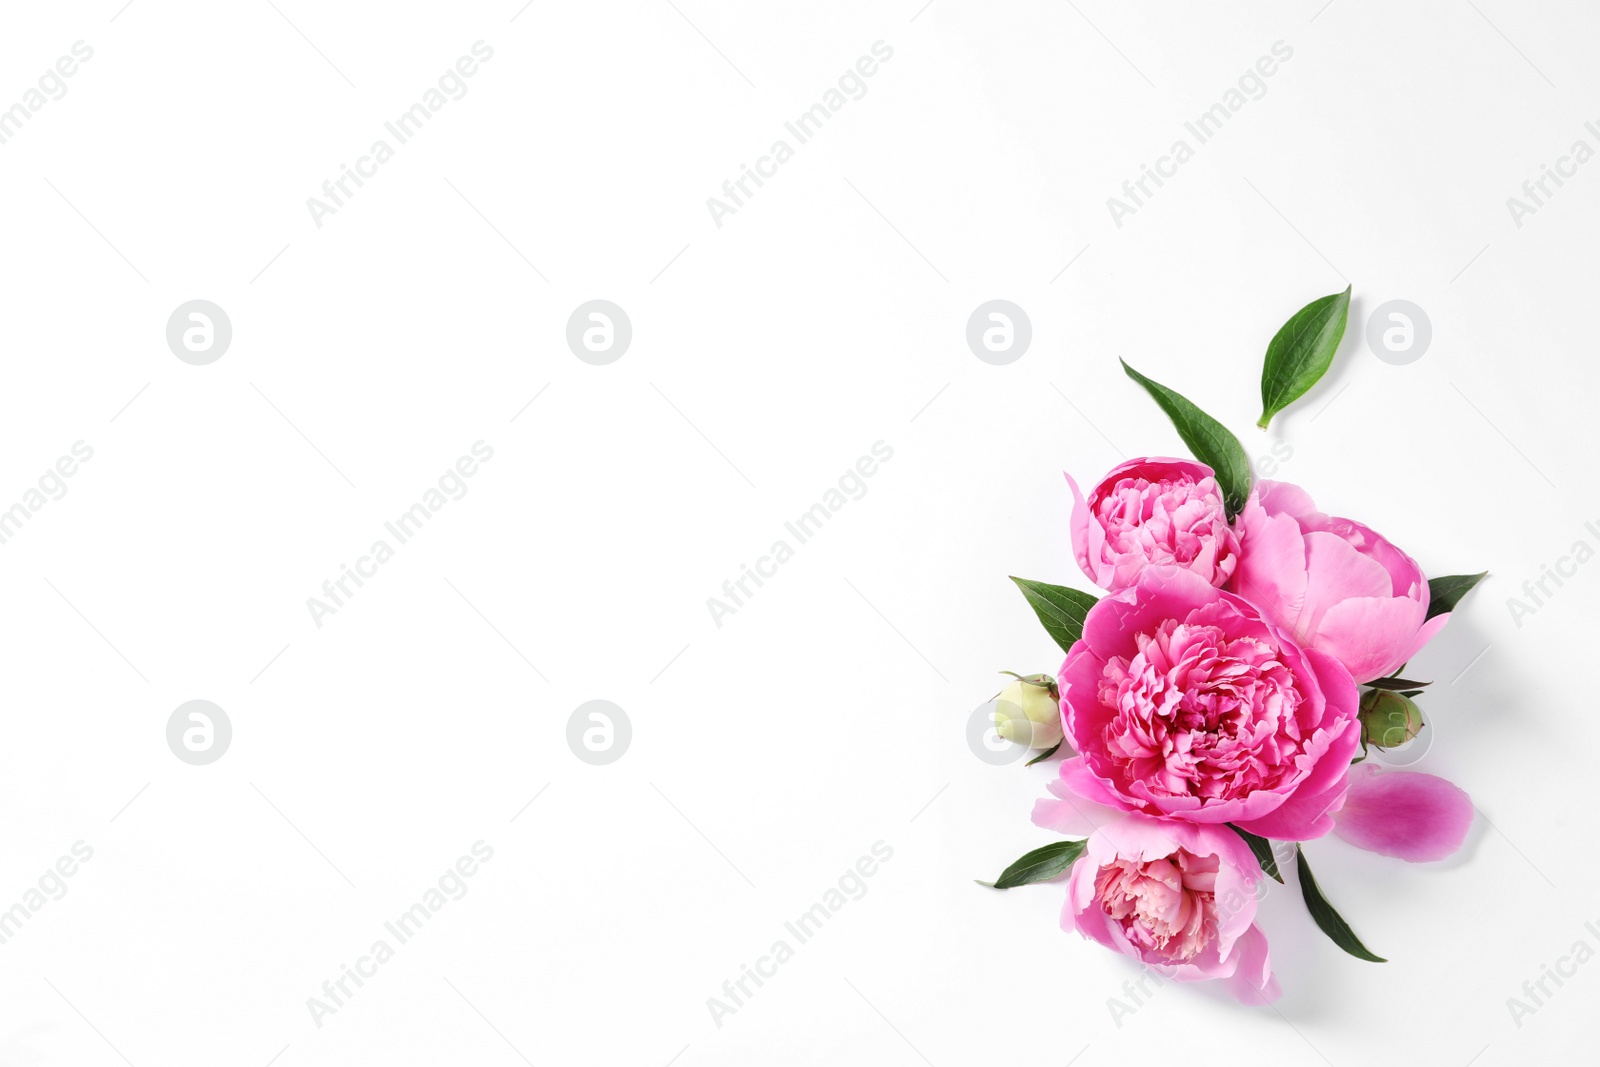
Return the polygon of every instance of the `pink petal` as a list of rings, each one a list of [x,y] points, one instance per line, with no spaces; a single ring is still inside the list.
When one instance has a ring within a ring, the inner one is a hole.
[[[1350,773],[1345,806],[1335,815],[1335,835],[1362,849],[1414,862],[1440,860],[1456,852],[1464,841],[1475,812],[1467,794],[1442,778],[1420,772],[1382,771],[1370,764],[1353,767]]]
[[[1306,556],[1307,584],[1303,611],[1294,626],[1297,633],[1308,637],[1319,632],[1322,615],[1334,606],[1353,598],[1392,598],[1393,583],[1387,570],[1378,562],[1363,554],[1353,545],[1334,533],[1310,532],[1304,538]]]
[[[1249,1005],[1270,1004],[1281,997],[1281,987],[1271,971],[1267,940],[1258,926],[1252,925],[1235,943],[1232,954],[1237,960],[1236,968],[1227,982],[1229,990],[1243,1003]]]
[[[1281,840],[1305,841],[1324,836],[1335,827],[1330,812],[1338,807],[1346,787],[1345,771],[1359,744],[1359,726],[1355,719],[1359,693],[1349,674],[1332,656],[1314,649],[1304,651],[1308,663],[1314,670],[1325,700],[1325,708],[1319,731],[1327,731],[1328,741],[1313,741],[1311,748],[1317,755],[1316,765],[1284,803],[1273,810],[1245,820],[1236,820],[1240,827],[1259,836]]]
[[[1336,806],[1344,790],[1342,784],[1318,793],[1307,793],[1304,788],[1299,789],[1282,804],[1273,810],[1255,818],[1236,820],[1235,825],[1255,835],[1277,840],[1300,841],[1312,840],[1325,835],[1336,827],[1334,818],[1328,814],[1329,808]]]
[[[1347,667],[1358,683],[1387,675],[1405,664],[1438,628],[1431,619],[1424,635],[1425,606],[1409,598],[1384,596],[1378,597],[1355,597],[1334,605],[1322,616],[1312,642],[1315,647],[1333,655]]]
[[[1090,561],[1099,557],[1104,535],[1097,524],[1093,523],[1086,500],[1078,485],[1069,473],[1063,472],[1074,497],[1074,503],[1070,520],[1070,533],[1075,558],[1080,568],[1092,583],[1104,587],[1100,575],[1096,573]]]
[[[1261,508],[1270,516],[1287,515],[1293,517],[1310,516],[1318,514],[1313,501],[1303,489],[1291,483],[1268,480],[1263,480],[1256,483],[1254,494]]]
[[[1448,622],[1451,613],[1446,612],[1427,620],[1420,629],[1405,659],[1408,660],[1414,657]]]
[[[1048,782],[1046,786],[1056,799],[1039,798],[1033,807],[1032,820],[1039,827],[1068,836],[1087,836],[1118,817],[1118,811],[1078,796],[1058,777]]]
[[[1087,801],[1119,810],[1127,810],[1133,807],[1130,803],[1116,794],[1105,782],[1092,773],[1082,755],[1063,760],[1059,773],[1059,780],[1063,786],[1077,796]]]
[[[1081,641],[1101,660],[1137,654],[1137,646],[1133,635],[1149,630],[1163,619],[1184,618],[1188,613],[1217,601],[1216,591],[1209,582],[1190,571],[1171,566],[1152,566],[1146,568],[1137,584],[1100,600],[1086,615]]]
[[[1304,539],[1298,522],[1292,516],[1271,514],[1253,497],[1247,504],[1236,523],[1241,542],[1239,561],[1228,587],[1271,618],[1284,624],[1286,629],[1299,617],[1305,600],[1307,577]]]

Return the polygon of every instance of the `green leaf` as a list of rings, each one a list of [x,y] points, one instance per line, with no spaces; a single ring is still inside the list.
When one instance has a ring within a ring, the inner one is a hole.
[[[1061,746],[1062,742],[1058,741],[1056,744],[1027,761],[1024,766],[1031,766],[1044,760],[1055,754]]]
[[[1249,493],[1251,478],[1248,459],[1241,445],[1231,432],[1180,394],[1144,376],[1122,361],[1125,372],[1146,390],[1172,421],[1180,437],[1198,460],[1212,468],[1222,491],[1227,512],[1230,519],[1242,509]]]
[[[1348,285],[1345,291],[1314,300],[1294,314],[1271,340],[1265,356],[1261,381],[1263,412],[1257,425],[1264,430],[1273,417],[1312,388],[1328,370],[1346,329],[1351,291]]]
[[[1426,618],[1431,619],[1438,615],[1453,611],[1461,599],[1487,575],[1486,571],[1473,575],[1453,575],[1434,578],[1429,580],[1430,600]]]
[[[1393,676],[1382,678],[1374,679],[1363,684],[1371,688],[1397,691],[1409,696],[1416,692],[1420,692],[1422,688],[1432,684],[1431,682],[1419,682]]]
[[[1059,876],[1067,871],[1083,852],[1086,846],[1086,840],[1056,842],[1028,852],[1007,868],[994,883],[978,883],[994,888],[1004,890],[1015,886],[1048,880]]]
[[[1023,579],[1012,576],[1011,580],[1017,584],[1049,634],[1064,652],[1070,651],[1071,647],[1081,636],[1085,616],[1098,600],[1097,596],[1074,589]]]
[[[1296,845],[1297,869],[1303,897],[1313,919],[1321,930],[1342,949],[1353,956],[1371,962],[1388,962],[1383,958],[1377,956],[1365,947],[1342,918],[1322,894],[1313,876],[1301,849]]]
[[[1237,833],[1250,847],[1262,869],[1266,874],[1281,884],[1284,880],[1277,866],[1270,842],[1265,838],[1253,834],[1233,824],[1226,824]]]

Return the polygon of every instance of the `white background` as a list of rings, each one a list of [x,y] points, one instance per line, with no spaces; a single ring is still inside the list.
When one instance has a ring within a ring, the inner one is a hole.
[[[0,758],[0,909],[17,902],[80,839],[95,854],[0,950],[0,1062],[11,1064],[846,1063],[1116,1063],[1133,1054],[1181,1062],[1512,1064],[1575,1056],[1591,1035],[1600,964],[1587,964],[1519,1027],[1506,1002],[1581,939],[1599,950],[1592,670],[1599,568],[1587,565],[1518,626],[1505,601],[1595,530],[1593,304],[1599,163],[1583,168],[1519,229],[1505,202],[1600,118],[1592,46],[1600,14],[1574,5],[1354,0],[1230,4],[721,2],[364,4],[110,0],[8,6],[0,39],[0,106],[10,106],[80,39],[95,55],[0,151],[5,384],[0,391],[0,508],[14,504],[79,439],[95,455],[0,551],[7,702]],[[1119,355],[1233,426],[1253,456],[1293,449],[1281,471],[1330,511],[1372,523],[1435,573],[1492,572],[1409,672],[1434,679],[1426,769],[1463,785],[1482,814],[1457,860],[1412,867],[1326,840],[1307,847],[1325,890],[1386,965],[1348,958],[1312,926],[1292,885],[1269,894],[1262,917],[1285,994],[1277,1010],[1239,1008],[1215,990],[1168,986],[1120,1021],[1107,1007],[1136,969],[1059,928],[1060,884],[997,893],[972,884],[1050,837],[1027,818],[1055,767],[989,767],[967,749],[965,720],[1005,670],[1054,670],[1059,656],[1006,575],[1086,585],[1070,560],[1063,468],[1090,482],[1123,457],[1182,448],[1160,412],[1119,371]],[[1253,427],[1261,352],[1292,310],[1352,282],[1352,324],[1330,377],[1264,434]],[[319,629],[305,605],[479,439],[495,450],[468,487]],[[894,458],[737,613],[714,626],[705,603],[881,439]],[[306,1005],[479,839],[494,859],[320,1029]],[[881,39],[894,58],[720,229],[705,204]],[[305,206],[480,39],[494,58],[321,229]],[[705,1005],[880,840],[894,850],[867,887],[720,1028]],[[1115,226],[1105,204],[1281,40],[1294,55],[1147,205]],[[565,347],[568,314],[593,297],[627,309],[634,342],[614,365],[587,366]],[[971,310],[996,297],[1027,309],[1034,341],[1011,366],[980,363],[963,338]],[[1408,367],[1378,361],[1362,339],[1370,310],[1393,298],[1427,310],[1433,346]],[[189,767],[166,748],[167,716],[191,698],[223,706],[235,736],[218,763]],[[580,763],[564,741],[571,710],[598,697],[627,710],[633,745],[609,767]],[[196,297],[224,307],[235,335],[220,361],[190,367],[166,348],[167,316]]]

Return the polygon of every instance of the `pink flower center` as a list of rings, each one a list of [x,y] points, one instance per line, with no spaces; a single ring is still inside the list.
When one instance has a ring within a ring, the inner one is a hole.
[[[1119,858],[1099,869],[1095,877],[1095,898],[1108,917],[1119,925],[1127,939],[1140,950],[1153,952],[1174,962],[1188,961],[1201,952],[1216,938],[1219,924],[1214,890],[1220,864],[1217,856],[1196,856],[1181,848],[1170,856],[1145,862]]]
[[[1144,783],[1152,795],[1191,796],[1206,800],[1239,798],[1261,789],[1274,789],[1299,771],[1295,761],[1305,744],[1296,712],[1302,699],[1291,670],[1279,659],[1277,647],[1252,637],[1230,638],[1216,626],[1165,620],[1151,633],[1135,635],[1139,651],[1131,661],[1118,656],[1108,661],[1102,672],[1098,697],[1113,713],[1103,730],[1105,752],[1132,783]]]
[[[1107,549],[1112,559],[1134,558],[1157,564],[1190,565],[1206,551],[1212,538],[1226,534],[1228,526],[1221,493],[1214,479],[1206,478],[1197,483],[1187,477],[1155,483],[1140,477],[1121,478],[1094,503],[1094,513],[1105,532]],[[1230,558],[1226,570],[1232,570]]]

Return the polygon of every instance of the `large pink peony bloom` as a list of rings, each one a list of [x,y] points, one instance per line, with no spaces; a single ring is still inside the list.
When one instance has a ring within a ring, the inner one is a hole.
[[[1278,999],[1281,989],[1271,973],[1266,937],[1254,923],[1259,866],[1248,848],[1233,830],[1128,815],[1115,820],[1089,836],[1085,854],[1073,865],[1061,925],[1152,967],[1163,976],[1180,981],[1224,979],[1239,1000],[1257,1005]]]
[[[1189,571],[1151,567],[1134,587],[1105,597],[1086,614],[1082,637],[1070,650],[1059,672],[1064,733],[1078,755],[1062,762],[1061,783],[1082,798],[1121,810],[1208,824],[1233,823],[1262,837],[1305,841],[1327,833],[1345,792],[1345,772],[1359,743],[1358,692],[1348,672],[1328,654],[1296,647],[1241,597],[1216,589]]]
[[[1134,584],[1148,565],[1174,565],[1191,571],[1212,585],[1223,586],[1234,572],[1240,544],[1228,521],[1221,491],[1210,468],[1196,461],[1151,457],[1131,460],[1113,469],[1085,498],[1074,479],[1067,475],[1075,500],[1070,530],[1077,562],[1093,583],[1113,592]]]
[[[1429,586],[1416,562],[1389,542],[1362,524],[1320,513],[1304,490],[1285,482],[1259,481],[1237,521],[1242,555],[1228,588],[1254,603],[1266,617],[1305,647],[1321,650],[1337,658],[1359,683],[1395,673],[1447,622],[1448,613],[1428,620]]]

